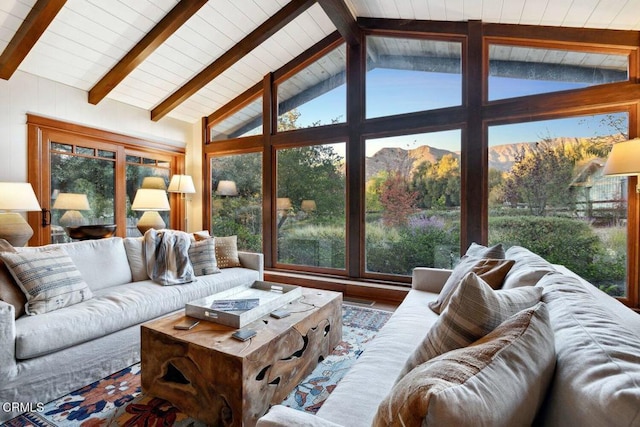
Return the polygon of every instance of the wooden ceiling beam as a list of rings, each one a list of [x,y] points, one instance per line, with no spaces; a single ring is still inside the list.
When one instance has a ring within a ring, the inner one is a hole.
[[[153,29],[144,36],[106,75],[89,91],[88,100],[90,104],[97,104],[103,99],[123,80],[138,66],[147,58],[197,12],[203,5],[207,3],[207,0],[181,0],[164,18],[155,25]]]
[[[360,41],[361,30],[356,20],[349,9],[346,5],[343,0],[319,0],[317,1],[345,40],[350,45],[358,45]]]
[[[33,7],[9,43],[0,57],[0,78],[7,80],[12,76],[27,55],[67,1],[65,0],[38,0]]]
[[[246,36],[239,42],[181,87],[164,100],[151,111],[151,120],[157,121],[163,117],[238,61],[304,12],[314,4],[316,0],[293,0]]]

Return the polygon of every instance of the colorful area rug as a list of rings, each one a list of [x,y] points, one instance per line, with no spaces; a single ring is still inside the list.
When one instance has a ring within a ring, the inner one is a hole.
[[[128,426],[155,426],[159,427],[178,426],[201,427],[203,424],[186,416],[168,402],[162,399],[145,396],[142,392],[140,382],[140,365],[136,364],[44,405],[43,411],[26,413],[7,422],[2,426],[13,427],[68,427],[72,426],[93,427]],[[361,355],[367,344],[375,335],[391,316],[391,312],[345,304],[343,308],[343,339],[331,354],[317,366],[314,370],[282,403],[293,408],[313,413],[317,411],[356,359]]]

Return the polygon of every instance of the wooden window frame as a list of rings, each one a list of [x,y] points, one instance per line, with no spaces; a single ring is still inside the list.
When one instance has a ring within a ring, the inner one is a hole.
[[[478,21],[462,22],[416,21],[370,18],[357,18],[358,25],[362,31],[360,44],[347,44],[347,123],[284,132],[279,134],[275,131],[277,117],[275,84],[302,69],[341,40],[334,33],[280,69],[264,77],[263,82],[252,89],[261,92],[263,97],[263,135],[210,144],[204,139],[204,177],[210,176],[208,156],[252,150],[263,150],[263,240],[266,268],[282,281],[301,279],[280,269],[274,258],[275,250],[272,221],[274,213],[275,160],[274,147],[319,144],[329,141],[347,141],[347,270],[344,276],[325,274],[330,280],[366,282],[369,291],[377,295],[381,286],[408,283],[411,278],[364,273],[364,141],[371,138],[461,128],[461,252],[472,242],[486,243],[488,236],[488,127],[492,125],[620,111],[629,111],[629,137],[640,136],[640,32],[482,23]],[[369,119],[364,118],[365,35],[373,35],[463,40],[463,102],[461,106]],[[497,100],[488,102],[488,46],[494,43],[543,48],[565,49],[607,53],[625,53],[629,55],[629,81],[592,86],[586,88]],[[640,307],[640,196],[630,190],[628,202],[628,296],[620,300],[631,307]],[[222,117],[243,102],[242,95],[214,113]],[[210,206],[205,198],[204,216],[206,225],[210,226]],[[635,188],[636,177],[629,177],[629,188]],[[305,278],[305,285],[316,283],[311,279]],[[203,120],[204,130],[208,124]]]
[[[50,146],[52,142],[79,146],[86,145],[116,152],[114,175],[115,182],[114,207],[114,219],[117,226],[116,236],[126,237],[126,172],[126,156],[131,155],[147,157],[171,163],[170,175],[184,172],[184,162],[185,152],[184,148],[176,147],[146,139],[134,137],[35,115],[27,113],[28,153],[28,178],[43,209],[50,210],[51,181],[50,172]],[[28,245],[37,246],[51,243],[51,225],[43,225],[42,212],[29,212],[27,220],[35,232]],[[184,203],[177,194],[169,193],[170,201],[172,208],[169,227],[179,230],[184,221]]]

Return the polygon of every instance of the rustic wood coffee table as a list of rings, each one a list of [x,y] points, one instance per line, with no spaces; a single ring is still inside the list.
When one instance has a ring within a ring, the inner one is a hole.
[[[253,426],[271,405],[280,403],[342,339],[342,293],[305,288],[300,299],[293,301],[284,307],[292,313],[288,318],[276,319],[267,315],[242,329],[256,329],[257,335],[244,343],[230,337],[237,329],[204,320],[190,330],[177,330],[172,326],[188,318],[183,314],[176,314],[143,324],[141,328],[141,376],[143,389],[146,394],[166,399],[183,412],[192,417],[210,425],[229,426]]]

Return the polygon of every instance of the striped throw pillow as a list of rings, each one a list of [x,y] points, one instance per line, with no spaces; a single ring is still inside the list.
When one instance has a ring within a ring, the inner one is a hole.
[[[76,266],[63,248],[57,247],[49,250],[19,253],[1,253],[0,256],[27,298],[25,309],[28,315],[34,315],[48,312],[84,301],[91,298],[92,294],[88,286],[84,281]]]
[[[217,265],[215,249],[215,238],[209,238],[204,240],[197,240],[191,243],[188,251],[188,255],[193,267],[195,276],[199,276],[217,273],[221,272]]]
[[[378,407],[372,426],[418,426],[422,425],[465,426],[501,426],[532,425],[543,402],[554,372],[555,362],[554,335],[545,304],[541,302],[514,315],[486,336],[467,347],[448,352],[418,366],[399,381]]]
[[[490,286],[474,273],[469,273],[464,278],[451,297],[449,303],[436,322],[432,326],[422,343],[417,347],[407,361],[400,375],[398,380],[417,366],[437,356],[452,350],[465,347],[489,333],[511,316],[520,311],[533,306],[541,300],[542,288],[536,287],[524,287],[507,290],[493,290]]]

